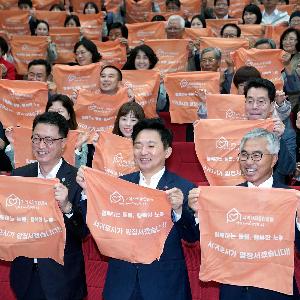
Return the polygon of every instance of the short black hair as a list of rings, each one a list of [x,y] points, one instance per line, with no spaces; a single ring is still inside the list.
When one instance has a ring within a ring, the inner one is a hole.
[[[245,6],[242,14],[243,23],[245,23],[244,20],[244,16],[245,12],[250,12],[256,15],[257,18],[255,24],[260,24],[262,20],[262,14],[259,7],[257,5],[253,4],[250,4]]]
[[[233,82],[236,88],[238,88],[239,85],[244,83],[251,79],[256,78],[261,78],[261,74],[260,73],[255,67],[251,66],[243,66],[236,70],[236,71],[233,77]]]
[[[237,37],[240,37],[241,35],[241,30],[239,26],[233,23],[227,23],[226,25],[225,23],[221,29],[220,34],[222,38],[224,30],[228,27],[234,27],[237,31]]]
[[[216,6],[216,3],[220,0],[214,0],[214,6]],[[227,0],[227,5],[230,6],[230,0]]]
[[[60,4],[54,4],[50,7],[49,11],[51,11],[55,9],[59,9],[60,11],[64,11],[64,7]]]
[[[165,126],[163,122],[160,118],[154,118],[150,119],[145,119],[141,120],[136,124],[134,125],[132,135],[132,139],[134,143],[136,139],[138,134],[143,130],[153,130],[158,132],[161,138],[164,148],[165,149],[172,146],[173,136],[172,132],[167,128]]]
[[[33,122],[32,132],[38,124],[47,124],[52,125],[58,127],[59,131],[59,135],[63,138],[66,138],[68,134],[69,130],[69,126],[67,121],[63,116],[56,112],[46,112],[44,113],[36,116]]]
[[[269,38],[260,38],[258,39],[257,39],[255,44],[254,47],[254,48],[258,48],[256,47],[263,44],[268,44],[271,48],[272,49],[276,49],[276,45],[275,41]]]
[[[122,81],[122,73],[120,69],[112,65],[106,65],[101,69],[100,74],[101,76],[102,71],[107,68],[110,68],[116,70],[118,74],[118,80],[121,81]]]
[[[44,65],[46,70],[46,74],[48,77],[51,73],[51,66],[47,60],[41,59],[36,59],[32,60],[28,65],[28,68],[27,69],[29,70],[31,66],[40,65]]]
[[[160,14],[153,16],[153,19],[152,17],[151,22],[158,21],[166,21],[166,18],[162,15],[158,15]]]
[[[95,10],[96,15],[98,12],[99,14],[99,9],[97,5],[95,4],[97,3],[91,2],[86,2],[83,9],[83,13],[85,14],[85,10],[88,6],[92,6]]]
[[[81,40],[77,42],[74,46],[74,54],[80,45],[81,47],[81,45],[89,51],[92,55],[92,62],[94,63],[99,62],[102,56],[101,55],[98,51],[97,47],[94,42],[86,38],[82,38]]]
[[[65,28],[67,24],[70,20],[74,20],[76,24],[77,27],[80,27],[81,26],[79,18],[77,15],[67,15],[64,23],[64,26]]]
[[[180,0],[166,0],[165,4],[167,7],[170,3],[174,3],[179,9],[181,7],[181,3]]]
[[[48,34],[50,29],[48,22],[44,20],[36,20],[35,26],[35,30],[36,30],[38,25],[42,23],[43,24],[45,24],[48,30]],[[35,34],[36,36],[36,33]]]
[[[203,28],[206,28],[206,23],[205,19],[203,15],[197,14],[198,15],[194,15],[191,20],[190,23],[192,23],[194,19],[199,19],[201,22],[203,26]]]
[[[7,53],[9,48],[7,43],[5,39],[2,37],[0,37],[0,48],[2,52],[2,56],[3,55]]]
[[[126,26],[119,22],[116,22],[112,23],[108,30],[108,36],[110,32],[113,29],[118,29],[118,27],[121,31],[122,37],[127,39],[128,37],[128,30]]]
[[[269,80],[262,78],[256,78],[248,81],[244,89],[244,94],[246,98],[248,93],[249,89],[254,88],[262,88],[267,90],[268,92],[268,96],[270,100],[270,102],[273,102],[275,99],[276,93],[276,89],[274,84]]]
[[[18,0],[18,7],[19,7],[23,4],[27,5],[26,4],[31,8],[33,7],[32,1],[30,0]]]

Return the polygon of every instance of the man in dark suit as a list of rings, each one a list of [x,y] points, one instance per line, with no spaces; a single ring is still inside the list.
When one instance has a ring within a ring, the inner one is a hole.
[[[191,295],[186,266],[183,254],[181,243],[182,238],[192,242],[191,235],[194,225],[194,217],[187,208],[187,197],[189,190],[193,188],[193,184],[171,172],[165,169],[165,160],[171,155],[172,151],[171,145],[172,141],[172,134],[163,124],[159,119],[146,119],[139,122],[134,126],[132,136],[134,147],[134,157],[137,165],[140,171],[127,175],[123,176],[123,179],[149,188],[165,190],[172,207],[170,214],[174,223],[165,243],[163,252],[159,260],[156,260],[150,264],[136,264],[116,259],[110,259],[106,281],[103,295],[105,300],[165,300],[169,299],[176,300],[186,300],[191,299]],[[80,169],[77,176],[78,183],[84,188],[84,179]]]
[[[273,176],[273,168],[277,162],[280,145],[279,139],[277,135],[261,128],[257,128],[246,134],[241,141],[240,148],[240,153],[239,157],[241,170],[246,182],[242,183],[241,186],[250,187],[287,188],[289,187],[286,186],[277,181]],[[238,286],[226,284],[221,284],[220,291],[220,300],[270,300],[293,300],[300,299],[300,295],[294,278],[294,294],[291,296],[277,292],[260,288],[244,286]],[[196,188],[190,191],[188,198],[189,206],[196,214],[198,210],[197,206],[199,194],[201,193],[200,188]],[[295,231],[295,240],[296,248],[300,251],[300,218],[298,214]],[[298,212],[300,212],[300,202],[298,208]]]
[[[66,229],[66,242],[64,254],[64,267],[50,258],[35,259],[23,257],[18,257],[12,262],[10,276],[10,280],[11,286],[18,299],[27,300],[82,300],[87,294],[85,277],[84,264],[81,239],[86,233],[83,216],[85,213],[85,202],[82,198],[81,193],[82,190],[76,182],[76,177],[77,169],[70,165],[61,157],[66,143],[66,138],[69,130],[67,121],[64,117],[55,112],[47,112],[37,116],[34,120],[32,136],[32,149],[37,162],[14,170],[11,175],[16,176],[47,178],[59,178],[61,183],[56,184],[54,194],[63,215]]]

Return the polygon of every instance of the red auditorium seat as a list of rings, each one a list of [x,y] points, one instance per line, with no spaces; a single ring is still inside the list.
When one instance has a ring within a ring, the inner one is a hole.
[[[186,140],[186,130],[187,124],[179,124],[171,123],[170,114],[169,112],[160,112],[159,115],[162,120],[164,120],[165,124],[166,127],[170,129],[173,133],[173,140],[176,141],[181,142],[185,142]]]
[[[14,300],[16,299],[10,287],[9,278],[10,267],[10,263],[5,261],[0,261],[0,299],[3,300]]]
[[[173,151],[169,159],[167,160],[166,165],[169,170],[184,178],[193,182],[197,185],[208,185],[208,183],[201,165],[198,160],[195,150],[195,144],[192,142],[173,142]]]

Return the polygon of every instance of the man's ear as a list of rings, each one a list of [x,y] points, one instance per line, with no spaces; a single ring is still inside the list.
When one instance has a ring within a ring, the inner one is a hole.
[[[170,147],[168,147],[165,152],[165,158],[167,159],[171,156],[172,152],[172,148]]]
[[[273,155],[272,165],[272,169],[274,167],[278,160],[278,155]]]

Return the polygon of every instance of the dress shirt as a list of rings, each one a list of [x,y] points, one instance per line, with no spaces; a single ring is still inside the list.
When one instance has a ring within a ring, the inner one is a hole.
[[[288,22],[289,20],[289,15],[285,12],[280,11],[277,9],[275,9],[271,14],[267,14],[265,10],[263,11],[262,16],[262,24],[275,25],[279,24],[283,22]]]

